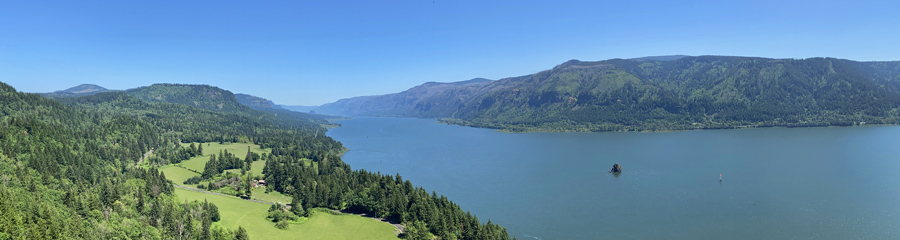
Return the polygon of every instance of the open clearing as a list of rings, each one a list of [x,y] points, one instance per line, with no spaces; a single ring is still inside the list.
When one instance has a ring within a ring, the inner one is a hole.
[[[260,187],[252,190],[251,198],[262,201],[275,203],[276,202],[285,203],[289,203],[292,201],[292,197],[280,193],[276,191],[268,192],[270,193],[265,193],[265,187]]]
[[[247,153],[248,146],[251,151],[258,154],[264,153],[269,154],[272,149],[260,149],[261,146],[250,143],[226,143],[222,144],[216,143],[193,143],[196,144],[203,144],[203,152],[201,156],[197,156],[182,162],[181,166],[198,172],[202,172],[208,159],[210,154],[217,154],[221,151],[227,150],[228,152],[233,154],[240,159],[244,159]],[[182,143],[182,147],[189,147],[190,143]],[[263,163],[258,171],[261,174]],[[255,165],[251,167],[255,170]]]
[[[215,223],[232,230],[240,226],[244,227],[252,239],[398,239],[395,234],[394,226],[371,218],[348,214],[336,214],[328,210],[313,210],[314,214],[309,218],[305,218],[298,223],[291,223],[287,230],[281,230],[274,227],[274,223],[266,219],[269,204],[253,202],[233,197],[222,196],[176,188],[175,193],[181,199],[189,201],[196,200],[201,201],[206,200],[216,204],[219,208],[222,221]],[[161,167],[167,178],[180,186],[184,180],[200,174],[190,171],[189,169],[202,173],[210,154],[217,154],[221,150],[227,150],[242,159],[246,156],[248,145],[253,152],[260,154],[270,153],[270,149],[260,149],[258,145],[246,143],[203,143],[203,156],[198,156],[182,162],[180,166],[170,165]],[[287,203],[291,201],[291,197],[275,192],[265,193],[265,188],[258,188],[253,190],[252,198],[262,201]],[[252,174],[261,176],[265,161],[254,161],[250,170]],[[309,165],[311,160],[304,159]],[[182,145],[189,146],[190,142]]]
[[[171,180],[174,184],[181,185],[186,185],[182,183],[189,178],[195,176],[199,176],[201,175],[183,168],[176,166],[172,165],[168,165],[160,168],[160,169],[165,175],[167,179]]]
[[[181,199],[189,201],[196,200],[201,201],[205,199],[217,205],[221,215],[221,222],[215,223],[227,228],[236,230],[239,225],[245,228],[252,239],[394,239],[398,239],[394,234],[394,227],[389,224],[369,218],[347,214],[332,214],[325,211],[316,211],[312,216],[301,223],[292,223],[287,230],[281,230],[274,227],[274,223],[266,219],[269,205],[235,198],[202,193],[176,188],[175,193]]]

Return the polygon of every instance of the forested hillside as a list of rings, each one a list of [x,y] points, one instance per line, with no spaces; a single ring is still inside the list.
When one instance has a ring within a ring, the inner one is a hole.
[[[172,196],[173,188],[164,175],[152,168],[148,170],[134,167],[134,163],[149,149],[175,139],[168,136],[159,127],[130,116],[104,114],[71,108],[52,100],[43,98],[36,94],[24,94],[5,84],[0,82],[0,174],[0,239],[212,239],[240,239],[247,236],[242,229],[226,229],[211,226],[211,222],[217,221],[218,212],[214,206],[198,202],[181,202]]]
[[[264,98],[246,94],[242,94],[238,93],[239,94],[234,94],[238,102],[242,104],[250,107],[254,109],[283,109],[270,100]]]
[[[0,178],[4,183],[0,190],[0,238],[35,239],[68,237],[77,238],[226,239],[247,237],[243,229],[224,229],[210,223],[218,219],[218,208],[207,203],[177,201],[173,194],[172,182],[153,167],[148,170],[135,166],[144,153],[154,149],[152,165],[177,163],[197,154],[195,149],[185,148],[179,142],[235,142],[254,143],[272,151],[266,156],[265,178],[273,190],[293,197],[295,209],[319,207],[368,213],[404,223],[409,230],[405,236],[411,239],[427,239],[433,236],[464,239],[509,239],[505,229],[490,222],[483,224],[473,215],[464,211],[445,197],[416,187],[399,177],[352,169],[337,156],[345,150],[340,143],[326,136],[318,120],[289,115],[257,111],[238,104],[231,92],[208,86],[186,85],[155,85],[146,89],[101,93],[89,96],[53,100],[18,92],[8,85],[0,84],[0,139]],[[310,160],[314,165],[302,164]]]
[[[438,118],[450,123],[515,131],[617,131],[652,130],[656,131],[764,126],[841,126],[862,124],[897,124],[900,120],[900,62],[859,62],[832,58],[790,59],[776,59],[741,57],[703,56],[670,58],[661,61],[656,58],[634,59],[615,59],[595,62],[569,61],[546,71],[524,76],[503,79],[478,87],[457,88],[438,94],[396,99],[416,89],[427,88],[429,83],[402,93],[343,100],[322,107],[319,112],[354,115],[395,116]],[[366,106],[389,106],[368,112],[353,111]]]

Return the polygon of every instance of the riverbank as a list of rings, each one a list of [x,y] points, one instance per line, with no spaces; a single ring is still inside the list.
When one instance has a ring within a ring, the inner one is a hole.
[[[775,127],[794,128],[817,127],[841,127],[864,126],[890,126],[900,124],[900,122],[887,123],[881,122],[867,122],[863,121],[853,122],[825,123],[789,123],[769,122],[749,123],[745,122],[723,123],[701,123],[679,124],[668,125],[656,123],[644,125],[633,125],[611,124],[607,123],[595,124],[572,123],[564,122],[549,123],[537,126],[521,124],[514,125],[498,123],[493,123],[475,122],[452,118],[442,118],[440,119],[435,119],[438,123],[479,128],[493,129],[499,132],[512,133],[544,133],[567,132],[647,132],[651,133],[670,132],[676,132],[696,130],[717,130],[751,128],[770,128]]]

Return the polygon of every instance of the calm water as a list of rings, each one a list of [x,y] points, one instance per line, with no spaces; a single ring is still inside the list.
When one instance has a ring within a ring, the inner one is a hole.
[[[415,184],[445,195],[486,222],[490,220],[507,228],[510,234],[521,239],[881,239],[896,239],[900,234],[900,127],[793,128],[693,131],[670,133],[545,133],[515,134],[494,132],[490,130],[438,124],[433,120],[393,118],[358,118],[339,122],[344,126],[330,130],[328,134],[350,148],[342,159],[355,168],[390,174],[398,173]],[[623,173],[618,176],[607,173],[614,163],[622,164]]]

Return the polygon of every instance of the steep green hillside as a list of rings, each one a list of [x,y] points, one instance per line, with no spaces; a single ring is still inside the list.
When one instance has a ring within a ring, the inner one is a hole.
[[[256,108],[242,104],[232,92],[217,87],[205,85],[173,84],[155,84],[150,86],[131,89],[124,91],[130,96],[149,103],[170,103],[184,106],[204,109],[215,112],[224,113],[233,118],[241,117],[246,120],[227,119],[221,125],[230,125],[246,123],[248,119],[258,119],[266,123],[270,123],[279,128],[296,130],[297,134],[293,137],[308,138],[317,138],[324,139],[326,128],[334,125],[327,121],[327,116],[295,112],[281,109],[263,108]],[[191,139],[191,141],[219,141],[215,139],[205,138],[203,139]],[[257,101],[270,102],[266,99],[245,95],[253,98]],[[246,128],[251,129],[260,125],[246,125]],[[312,141],[300,141],[309,144]]]
[[[0,82],[0,183],[0,239],[211,239],[231,239],[246,236],[237,231],[212,226],[211,222],[217,221],[215,207],[205,203],[181,201],[173,195],[174,189],[163,173],[153,168],[146,170],[133,165],[149,149],[175,139],[163,133],[160,127],[129,116],[114,114],[104,114],[72,108],[35,94],[24,94],[5,84]]]
[[[224,112],[233,112],[242,110],[244,106],[239,104],[233,93],[216,87],[205,85],[165,84],[154,84],[154,85],[126,90],[127,93],[141,100],[153,102],[167,102],[191,106],[209,110]]]
[[[615,59],[595,62],[569,61],[546,71],[524,76],[503,79],[465,90],[445,91],[440,94],[408,97],[398,101],[399,96],[410,96],[407,92],[357,99],[358,103],[343,100],[329,106],[340,106],[339,110],[322,108],[334,113],[365,115],[442,118],[443,122],[513,131],[568,131],[673,130],[767,126],[808,126],[855,125],[863,123],[895,124],[900,122],[900,62],[860,62],[828,58],[815,58],[799,60],[740,57],[702,56],[698,57],[665,58],[664,62],[655,58],[637,59]],[[372,105],[393,106],[370,112],[350,111]],[[429,87],[425,84],[409,90]]]

